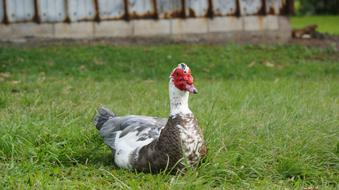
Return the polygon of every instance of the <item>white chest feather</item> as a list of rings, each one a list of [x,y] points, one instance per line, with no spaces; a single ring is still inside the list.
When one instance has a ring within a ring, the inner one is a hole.
[[[192,113],[190,109],[189,108],[188,103],[189,93],[186,91],[182,91],[176,88],[171,80],[170,79],[169,86],[170,105],[170,109],[171,115],[182,114],[187,114]]]

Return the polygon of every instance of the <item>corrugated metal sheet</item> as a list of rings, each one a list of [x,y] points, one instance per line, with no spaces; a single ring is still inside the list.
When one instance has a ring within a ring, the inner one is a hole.
[[[259,13],[262,8],[263,4],[262,5],[262,0],[239,0],[240,10],[241,15],[254,15],[259,14]]]
[[[153,0],[128,0],[128,5],[129,17],[132,18],[149,18],[154,17],[156,16],[154,8],[154,4]]]
[[[63,21],[66,19],[65,4],[65,0],[38,0],[37,3],[37,4],[39,19],[42,22],[58,22]]]
[[[34,15],[34,0],[5,0],[6,2],[7,17],[9,22],[12,23],[17,22],[30,21],[33,19]]]
[[[121,19],[129,18],[132,19],[153,19],[157,18],[164,19],[168,18],[201,17],[224,16],[234,16],[239,14],[243,16],[250,15],[254,15],[271,14],[275,15],[292,13],[293,7],[292,1],[284,0],[0,0],[0,22],[4,22],[4,19],[7,18],[6,22],[12,23],[19,22],[61,22],[68,21],[75,22],[85,20],[94,20],[98,21],[102,20]]]
[[[4,18],[4,5],[2,1],[0,1],[0,22],[2,22]]]
[[[208,9],[209,5],[208,0],[186,0],[186,15],[190,17],[203,17],[208,15]]]
[[[71,22],[86,20],[94,20],[96,13],[95,7],[94,0],[69,0],[67,1],[68,3],[67,7],[68,9],[68,15]]]
[[[157,9],[159,18],[170,18],[181,17],[184,15],[182,3],[182,0],[170,0],[172,1],[166,0],[157,0]]]
[[[286,7],[286,0],[266,0],[266,12],[269,14],[277,15],[281,13],[281,8],[282,10],[285,5]]]
[[[213,8],[213,9],[214,16],[226,16],[235,15],[237,10],[237,5],[235,0],[212,0]]]
[[[121,19],[125,14],[125,7],[124,0],[98,0],[99,15],[100,19],[104,20],[115,19]]]

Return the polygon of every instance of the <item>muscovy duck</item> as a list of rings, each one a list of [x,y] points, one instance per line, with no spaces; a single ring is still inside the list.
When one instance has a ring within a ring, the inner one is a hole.
[[[196,166],[202,158],[206,156],[207,152],[207,148],[203,138],[202,130],[199,127],[196,119],[188,106],[189,93],[197,94],[197,90],[194,86],[190,68],[186,64],[182,63],[171,72],[169,84],[170,108],[170,115],[168,119],[155,117],[134,115],[118,116],[106,108],[102,107],[97,110],[97,113],[93,119],[93,123],[99,131],[104,143],[112,149],[115,164],[119,167],[134,170],[146,172],[157,172],[166,170],[171,171],[179,171],[186,166]]]

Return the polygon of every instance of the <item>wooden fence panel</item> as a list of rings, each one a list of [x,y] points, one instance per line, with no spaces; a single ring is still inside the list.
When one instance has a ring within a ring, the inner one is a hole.
[[[255,15],[259,14],[260,10],[261,10],[263,5],[262,4],[262,0],[239,0],[240,7],[240,11],[241,15]]]
[[[202,17],[207,16],[208,12],[208,0],[186,0],[186,15],[190,17]]]
[[[155,17],[155,15],[154,4],[152,0],[128,0],[128,5],[129,17],[132,18],[150,18]]]
[[[12,23],[19,22],[32,21],[34,17],[34,0],[5,0],[6,2],[6,6],[5,8],[7,12],[7,17],[9,22]]]
[[[182,0],[170,0],[172,1],[166,0],[158,0],[157,3],[157,10],[159,18],[169,18],[182,17],[184,14],[182,4]]]
[[[281,9],[283,9],[286,5],[286,0],[266,0],[266,12],[269,14],[277,15],[281,14]]]
[[[65,5],[65,1],[63,0],[38,0],[37,3],[38,12],[40,21],[43,22],[61,22],[65,20],[66,18]]]
[[[4,14],[5,10],[4,12],[4,6],[3,1],[0,0],[0,22],[2,22],[4,18]]]
[[[237,8],[236,0],[212,0],[213,6],[213,10],[214,16],[234,16],[236,14]]]
[[[68,0],[67,3],[68,1],[67,9],[69,18],[71,22],[73,22],[85,20],[94,20],[96,13],[95,7],[94,0]]]
[[[98,0],[99,14],[100,19],[104,20],[119,19],[123,18],[125,14],[125,7],[124,0]]]

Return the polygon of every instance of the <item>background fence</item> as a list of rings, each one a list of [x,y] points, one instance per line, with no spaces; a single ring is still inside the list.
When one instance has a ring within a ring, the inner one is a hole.
[[[21,36],[39,36],[34,33],[36,25],[24,25],[24,23],[33,23],[39,25],[45,25],[37,30],[42,32],[42,37],[47,36],[57,37],[59,32],[65,31],[71,33],[78,33],[77,28],[85,27],[84,34],[88,30],[92,30],[91,34],[87,33],[79,36],[95,36],[100,33],[105,36],[102,28],[100,31],[100,26],[108,27],[108,21],[115,26],[109,30],[117,34],[121,32],[123,28],[128,28],[127,25],[131,25],[132,30],[131,35],[139,32],[137,30],[146,30],[150,27],[155,29],[163,27],[167,27],[166,20],[176,20],[177,23],[169,22],[170,27],[169,32],[171,35],[176,30],[173,25],[180,27],[185,27],[180,31],[186,31],[190,24],[184,22],[200,22],[199,19],[207,19],[206,25],[210,25],[214,23],[215,27],[223,28],[219,25],[226,24],[230,28],[240,24],[242,28],[246,28],[246,23],[254,25],[250,22],[262,22],[263,18],[270,17],[271,19],[263,22],[267,24],[272,21],[272,17],[278,17],[282,15],[287,15],[293,11],[293,0],[0,0],[0,27],[0,37],[5,38],[12,35],[13,31],[17,33],[22,32]],[[220,18],[237,20],[244,17],[250,20],[243,20],[239,23],[228,20],[220,23]],[[89,26],[82,25],[74,26],[74,23],[80,23],[82,22],[91,23],[93,29],[85,29]],[[198,27],[186,33],[204,33],[204,28],[202,32]],[[47,23],[52,25],[52,34],[43,34],[49,31]],[[67,24],[72,26],[63,26],[53,25],[59,23]],[[75,37],[76,35],[60,35],[66,37]],[[138,29],[136,24],[144,26]],[[138,24],[138,20],[143,20],[145,21]],[[154,22],[147,23],[145,20],[149,20]],[[126,22],[124,24],[114,21]],[[260,17],[259,19],[249,17]],[[207,33],[210,27],[207,26]],[[273,27],[267,26],[266,29]],[[142,34],[148,32],[140,32]],[[107,35],[112,37],[112,34]],[[98,23],[105,23],[101,25]],[[62,29],[57,30],[58,27]],[[10,25],[16,25],[11,27]]]

